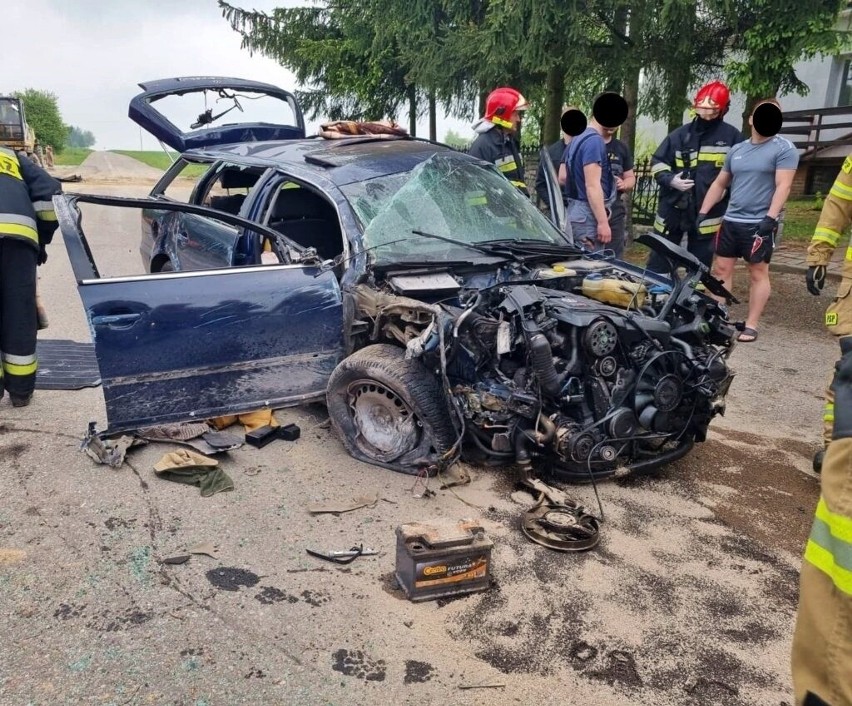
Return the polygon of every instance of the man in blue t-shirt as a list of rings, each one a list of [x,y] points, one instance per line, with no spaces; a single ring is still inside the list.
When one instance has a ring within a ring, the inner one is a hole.
[[[573,138],[563,157],[559,170],[559,183],[565,187],[567,194],[567,214],[576,243],[592,250],[601,250],[613,240],[608,218],[608,208],[614,200],[616,192],[603,135],[604,127],[593,117],[585,131]]]
[[[726,157],[721,171],[708,190],[698,215],[698,221],[702,221],[710,209],[721,200],[726,190],[730,188],[730,199],[716,239],[714,272],[730,291],[736,260],[741,257],[746,263],[750,278],[749,302],[747,318],[738,341],[751,342],[757,339],[759,320],[770,295],[769,264],[774,247],[779,216],[789,195],[798,162],[798,152],[790,141],[777,135],[781,128],[782,117],[779,105],[773,98],[758,103],[749,118],[752,134],[750,140],[733,145]]]

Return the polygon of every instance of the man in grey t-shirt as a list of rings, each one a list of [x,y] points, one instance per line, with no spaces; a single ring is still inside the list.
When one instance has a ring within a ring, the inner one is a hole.
[[[698,216],[699,221],[723,196],[726,189],[730,188],[730,200],[716,239],[714,271],[730,291],[736,260],[741,257],[746,263],[750,277],[749,304],[747,318],[738,340],[745,343],[757,340],[759,320],[770,295],[769,264],[774,247],[779,215],[788,197],[798,163],[798,152],[790,141],[777,135],[783,118],[777,101],[770,99],[757,104],[748,120],[752,128],[752,138],[731,147],[720,173],[708,190]]]

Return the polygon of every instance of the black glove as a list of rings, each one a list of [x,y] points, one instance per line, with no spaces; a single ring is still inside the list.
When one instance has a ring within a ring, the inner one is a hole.
[[[44,264],[47,260],[48,257],[46,249],[46,246],[42,244],[40,247],[37,262],[39,266]]]
[[[821,291],[825,285],[826,273],[827,269],[825,265],[809,266],[806,275],[806,284],[808,292],[815,296],[819,296]]]
[[[707,217],[707,213],[698,213],[695,223],[695,227],[696,231],[700,232],[700,228],[702,223]]]
[[[840,339],[840,344],[842,356],[835,366],[836,370],[831,386],[835,396],[834,409],[834,416],[833,439],[852,438],[852,336],[845,336]]]
[[[774,235],[778,227],[778,220],[769,216],[765,216],[761,221],[758,226],[757,234],[764,238]]]

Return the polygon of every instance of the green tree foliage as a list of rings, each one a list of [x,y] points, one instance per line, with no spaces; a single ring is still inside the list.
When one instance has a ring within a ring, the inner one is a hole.
[[[800,59],[839,52],[846,38],[833,28],[843,0],[406,0],[329,0],[307,7],[278,9],[269,14],[243,10],[219,0],[225,18],[242,37],[244,47],[272,57],[293,71],[306,89],[298,94],[311,115],[353,119],[395,116],[407,104],[410,123],[427,108],[431,117],[437,100],[455,117],[471,119],[482,114],[485,94],[498,85],[512,85],[533,103],[523,138],[549,142],[558,138],[562,104],[567,102],[590,112],[594,96],[604,89],[623,92],[631,108],[624,132],[629,145],[634,141],[636,113],[668,121],[670,130],[681,124],[691,88],[708,79],[723,79],[752,96],[806,90],[792,69]]]
[[[409,99],[410,86],[406,79],[406,66],[400,61],[398,49],[393,43],[379,44],[374,41],[377,27],[393,18],[378,16],[375,12],[376,4],[370,1],[336,0],[333,5],[275,9],[271,14],[241,9],[219,0],[224,17],[241,36],[243,47],[271,58],[292,71],[303,88],[295,92],[306,112],[312,118],[377,120],[389,117],[395,118]]]
[[[471,140],[460,135],[452,130],[448,130],[443,139],[444,143],[452,147],[459,149],[466,148],[471,144]]]
[[[95,145],[96,139],[93,133],[75,126],[70,126],[67,143],[67,147],[88,149]]]
[[[69,134],[69,127],[64,124],[57,103],[57,97],[51,92],[30,88],[12,93],[22,101],[27,121],[34,131],[37,139],[42,146],[51,145],[56,151],[60,151],[65,145]]]
[[[731,57],[726,66],[726,72],[730,85],[746,94],[748,98],[743,117],[743,129],[748,130],[747,119],[755,102],[762,98],[793,93],[806,96],[809,89],[796,74],[794,67],[799,60],[812,58],[820,54],[831,56],[841,53],[850,44],[850,31],[835,29],[839,13],[849,4],[844,0],[739,0],[724,5],[732,28]]]

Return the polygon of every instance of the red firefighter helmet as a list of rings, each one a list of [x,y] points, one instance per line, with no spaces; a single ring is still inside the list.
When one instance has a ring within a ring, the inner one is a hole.
[[[509,128],[513,127],[511,119],[514,113],[528,109],[528,103],[519,91],[510,87],[501,87],[491,91],[486,100],[486,106],[484,119],[504,128]]]
[[[719,81],[713,81],[706,84],[699,89],[696,95],[693,107],[697,109],[701,108],[719,111],[719,117],[724,116],[727,112],[730,106],[730,92],[727,86],[723,83]]]

